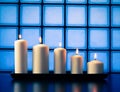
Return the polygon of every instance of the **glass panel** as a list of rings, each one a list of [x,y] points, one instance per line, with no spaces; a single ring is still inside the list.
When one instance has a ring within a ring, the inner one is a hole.
[[[111,0],[112,4],[120,4],[120,0],[112,0],[112,2]]]
[[[66,19],[67,23],[67,26],[86,26],[86,19],[87,21],[86,17],[86,13],[87,11],[85,6],[80,6],[68,5],[67,8],[67,12],[66,16],[67,20]]]
[[[17,5],[10,5],[0,4],[0,25],[17,25],[18,23],[18,14],[17,7],[18,9]]]
[[[21,28],[22,38],[28,41],[28,47],[31,48],[35,45],[39,43],[39,39],[40,35],[41,31],[40,33],[41,29],[39,28]]]
[[[71,70],[71,56],[75,55],[75,52],[77,51],[67,51],[67,59],[66,66],[66,70],[69,71]],[[87,65],[86,61],[87,63],[86,59],[86,52],[84,51],[79,51],[79,56],[80,54],[83,58],[83,71],[86,71],[87,69],[86,67]]]
[[[18,0],[0,0],[0,2],[18,2]]]
[[[90,39],[89,44],[89,49],[108,49],[109,47],[109,30],[105,28],[98,28],[100,29],[95,28],[91,28],[90,30],[89,28],[89,41]]]
[[[21,8],[21,25],[27,25],[38,26],[42,23],[40,22],[41,20],[41,6],[39,5],[22,5]]]
[[[33,3],[40,3],[42,1],[40,0],[19,0],[22,2]]]
[[[112,12],[111,16],[112,20],[111,23],[112,21],[112,26],[120,26],[120,17],[119,19],[120,15],[120,7],[116,6],[112,6],[112,10],[111,14]]]
[[[89,26],[109,26],[109,7],[105,6],[90,6],[89,9]]]
[[[120,52],[116,51],[113,51],[112,54],[111,62],[111,66],[112,72],[120,72]]]
[[[94,60],[94,55],[96,52],[97,56],[97,60],[98,60],[104,63],[104,71],[106,74],[109,70],[109,53],[106,51],[99,51],[93,52],[95,51],[90,51],[89,54],[89,61]]]
[[[109,2],[109,0],[89,0],[89,3],[92,4],[108,4]]]
[[[85,4],[87,1],[88,0],[66,0],[67,3],[72,3],[70,4],[75,3],[77,3],[75,4],[80,3]]]
[[[54,51],[50,51],[49,56],[49,71],[54,71]]]
[[[14,42],[17,38],[17,28],[0,28],[0,48],[13,48],[14,46]]]
[[[69,28],[65,31],[67,31],[66,34],[66,44],[67,48],[68,48],[77,49],[75,48],[85,49],[86,47],[86,39],[87,41],[86,36],[86,29],[82,28]]]
[[[12,51],[6,50],[8,51],[0,50],[0,57],[3,57],[1,58],[0,59],[0,71],[13,71],[14,67],[14,52]]]
[[[112,49],[120,49],[120,29],[112,29]]]
[[[62,5],[45,5],[44,8],[44,13],[43,18],[44,16],[44,22],[43,20],[44,24],[44,25],[51,26],[63,26],[64,24],[64,10]]]
[[[43,32],[44,32],[44,37],[43,35],[44,39],[43,39],[45,44],[49,46],[50,48],[54,48],[59,47],[59,42],[62,42],[62,48],[64,45],[63,33],[63,29],[61,28],[45,28]]]
[[[63,3],[65,1],[63,0],[44,0],[44,3]]]
[[[28,71],[32,71],[32,63],[33,65],[32,60],[32,51],[29,50],[28,53]]]

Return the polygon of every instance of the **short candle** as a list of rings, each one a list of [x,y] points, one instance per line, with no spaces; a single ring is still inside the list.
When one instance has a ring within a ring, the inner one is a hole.
[[[94,56],[94,60],[91,61],[87,63],[87,68],[88,72],[87,70],[88,74],[102,74],[104,70],[104,65],[101,61],[97,60],[97,54],[95,52]]]

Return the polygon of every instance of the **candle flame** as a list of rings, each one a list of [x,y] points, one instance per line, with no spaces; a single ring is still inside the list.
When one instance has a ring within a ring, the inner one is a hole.
[[[59,43],[59,47],[62,47],[62,43],[60,41]]]
[[[22,38],[21,34],[19,34],[18,37],[20,40]]]
[[[42,43],[42,39],[43,38],[39,37],[39,42]]]
[[[76,53],[78,56],[79,52],[79,49],[77,47],[76,49]]]
[[[95,52],[94,57],[94,59],[97,59],[97,54]]]

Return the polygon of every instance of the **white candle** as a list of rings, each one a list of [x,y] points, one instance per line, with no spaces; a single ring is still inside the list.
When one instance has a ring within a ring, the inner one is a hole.
[[[15,48],[15,73],[27,73],[27,41],[22,39],[21,40],[21,35],[19,35],[19,40],[16,40],[14,44]]]
[[[80,50],[76,49],[76,55],[72,56],[71,59],[71,73],[74,74],[82,74],[83,73],[82,66],[83,66],[82,63],[82,56],[79,55],[79,51]]]
[[[88,74],[102,74],[104,70],[104,66],[102,62],[96,59],[97,58],[97,54],[95,53],[94,57],[94,61],[93,59],[92,61],[87,63],[87,66]]]
[[[59,44],[60,47],[55,49],[54,52],[54,73],[59,74],[65,74],[66,72],[66,49],[62,48],[61,47],[61,41]]]
[[[49,64],[48,59],[49,61],[48,57],[49,59],[49,47],[47,45],[43,44],[37,44],[39,45],[35,45],[33,48],[33,73],[40,73],[38,74],[42,73],[46,74],[49,73]],[[42,42],[41,36],[39,39],[40,43]]]

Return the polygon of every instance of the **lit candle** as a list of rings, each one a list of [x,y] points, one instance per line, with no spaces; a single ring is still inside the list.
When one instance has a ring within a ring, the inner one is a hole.
[[[82,66],[82,56],[79,55],[79,51],[77,47],[76,51],[76,55],[72,56],[71,59],[71,73],[74,74],[82,74],[83,73]]]
[[[97,54],[95,52],[94,56],[94,60],[92,60],[92,61],[87,63],[88,74],[102,74],[104,70],[104,66],[102,62],[98,60],[97,59]]]
[[[54,73],[59,74],[65,74],[66,72],[66,49],[65,49],[61,47],[62,45],[60,41],[59,46],[59,48],[56,48],[54,51]]]
[[[20,34],[19,36],[19,40],[16,40],[14,44],[15,48],[14,52],[15,50],[15,73],[27,73],[27,42],[28,41],[21,39],[22,38]]]
[[[49,59],[49,47],[47,45],[43,44],[41,44],[42,40],[41,36],[39,39],[40,43],[40,44],[34,46],[33,49],[33,73],[40,73],[38,74],[42,73],[46,74],[49,73],[49,64],[48,59],[49,61],[48,57]]]

